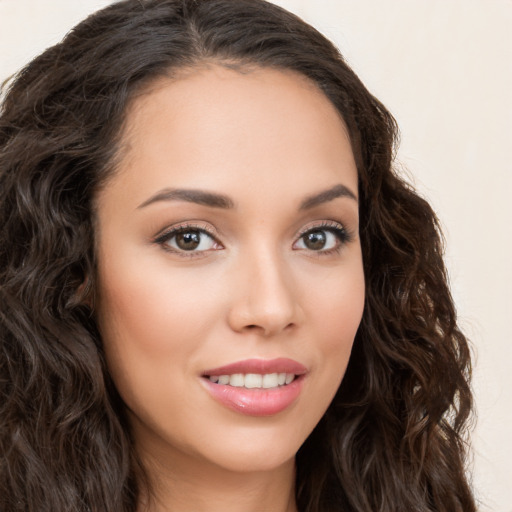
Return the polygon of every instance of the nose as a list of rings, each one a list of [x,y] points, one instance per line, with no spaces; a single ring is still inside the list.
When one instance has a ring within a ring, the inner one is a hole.
[[[235,332],[245,332],[252,331],[265,337],[269,337],[291,329],[299,324],[301,316],[301,310],[299,297],[294,285],[291,271],[285,261],[277,255],[266,253],[241,258],[237,269],[234,273],[232,300],[228,314],[228,323]]]

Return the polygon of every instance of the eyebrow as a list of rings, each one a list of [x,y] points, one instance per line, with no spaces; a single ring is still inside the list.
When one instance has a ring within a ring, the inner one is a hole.
[[[138,210],[159,201],[185,201],[216,208],[229,209],[235,208],[233,200],[226,195],[199,190],[185,189],[164,189],[152,196],[137,207]],[[346,186],[339,184],[333,187],[310,196],[306,197],[299,206],[299,210],[307,210],[338,198],[343,197],[350,198],[358,202],[357,196]]]
[[[211,207],[226,209],[230,209],[234,207],[234,202],[228,197],[224,195],[200,190],[182,189],[164,189],[152,196],[137,207],[139,209],[160,201],[173,201],[173,200],[190,202]]]
[[[344,197],[352,199],[358,202],[357,196],[349,188],[344,185],[338,184],[338,185],[318,193],[310,196],[304,199],[301,203],[299,210],[307,210],[338,198]]]

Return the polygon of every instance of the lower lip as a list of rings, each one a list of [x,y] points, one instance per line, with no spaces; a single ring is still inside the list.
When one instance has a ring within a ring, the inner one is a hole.
[[[207,389],[213,398],[225,406],[239,413],[251,416],[269,416],[277,414],[283,411],[293,404],[301,392],[305,375],[297,376],[290,384],[270,389],[249,389],[242,387],[236,387],[214,383],[207,379],[203,379]]]

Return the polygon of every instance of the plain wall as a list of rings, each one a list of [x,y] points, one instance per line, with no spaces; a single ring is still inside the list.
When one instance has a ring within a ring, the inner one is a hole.
[[[509,323],[512,312],[512,167],[510,154],[512,142],[512,1],[504,0],[278,0],[279,4],[297,13],[335,41],[349,62],[368,87],[394,114],[401,128],[402,142],[398,160],[408,171],[420,192],[431,201],[441,220],[447,240],[447,260],[454,296],[458,307],[461,324],[472,341],[475,354],[474,386],[478,420],[473,436],[474,462],[474,486],[483,511],[512,512],[512,442],[509,435],[512,418],[512,340]],[[88,13],[109,3],[105,0],[0,0],[0,82],[48,46],[56,42]]]

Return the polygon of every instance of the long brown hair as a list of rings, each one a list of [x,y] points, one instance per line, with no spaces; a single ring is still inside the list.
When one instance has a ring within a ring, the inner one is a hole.
[[[135,512],[142,484],[121,401],[109,377],[90,300],[95,288],[94,219],[93,202],[96,193],[115,170],[126,106],[137,91],[156,78],[207,61],[242,68],[247,65],[293,70],[311,79],[337,108],[348,128],[359,171],[361,234],[366,284],[366,306],[345,378],[329,409],[297,454],[296,500],[301,512],[362,511],[472,512],[476,509],[465,474],[465,424],[471,409],[469,350],[465,338],[458,328],[442,257],[442,241],[434,211],[392,169],[397,133],[395,121],[379,101],[370,94],[331,43],[296,16],[261,0],[124,0],[98,12],[74,28],[62,42],[44,52],[17,75],[5,95],[0,114],[0,510],[50,512]]]

